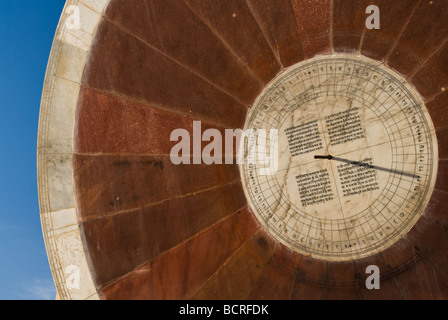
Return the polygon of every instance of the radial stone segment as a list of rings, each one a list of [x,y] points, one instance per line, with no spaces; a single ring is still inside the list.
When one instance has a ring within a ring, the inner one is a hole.
[[[272,236],[296,252],[319,259],[330,261],[346,261],[367,257],[386,249],[405,235],[418,221],[430,199],[435,184],[438,159],[437,140],[430,116],[417,92],[400,76],[377,62],[351,55],[337,55],[317,58],[292,66],[274,79],[257,99],[246,121],[245,132],[257,133],[278,130],[278,140],[246,139],[245,159],[240,166],[246,195],[259,220]],[[261,153],[269,153],[278,147],[278,162],[273,175],[261,171],[267,164]],[[250,150],[257,150],[255,158],[249,159]]]

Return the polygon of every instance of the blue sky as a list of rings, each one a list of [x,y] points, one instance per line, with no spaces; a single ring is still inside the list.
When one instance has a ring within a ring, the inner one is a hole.
[[[36,157],[38,125],[40,102],[46,67],[54,35],[65,0],[2,0],[0,4],[0,86],[2,115],[0,119],[0,143],[1,147],[0,168],[0,299],[54,299],[56,294],[45,250],[40,223],[37,189]]]

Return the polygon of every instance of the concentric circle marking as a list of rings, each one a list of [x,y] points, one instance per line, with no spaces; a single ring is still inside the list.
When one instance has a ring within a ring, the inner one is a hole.
[[[240,169],[247,198],[258,219],[274,237],[295,251],[319,259],[334,261],[354,260],[372,255],[385,249],[397,241],[415,225],[427,205],[435,185],[438,156],[436,135],[430,116],[417,92],[399,75],[378,62],[360,56],[339,55],[315,58],[290,67],[272,81],[257,99],[246,121],[245,132],[264,133],[268,140],[246,139]],[[277,165],[267,164],[264,155],[278,148]],[[275,174],[267,174],[261,170],[267,166],[275,167]],[[269,140],[269,131],[278,131],[278,140]],[[250,150],[256,150],[255,161],[248,161]]]

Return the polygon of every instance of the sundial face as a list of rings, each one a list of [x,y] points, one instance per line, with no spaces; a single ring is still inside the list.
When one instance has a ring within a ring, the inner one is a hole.
[[[438,157],[436,135],[430,116],[418,94],[401,76],[379,63],[363,57],[348,55],[337,55],[316,58],[290,67],[275,78],[258,97],[247,118],[245,127],[246,137],[240,152],[242,158],[240,168],[244,189],[250,205],[262,225],[278,240],[295,251],[314,258],[330,261],[354,260],[372,255],[389,247],[407,233],[420,218],[434,189]],[[265,155],[274,154],[277,148],[278,154],[267,165]],[[260,132],[265,132],[266,140],[259,140]],[[250,132],[258,138],[252,139],[246,132]],[[278,138],[269,134],[278,131]],[[275,168],[270,172],[262,168]]]

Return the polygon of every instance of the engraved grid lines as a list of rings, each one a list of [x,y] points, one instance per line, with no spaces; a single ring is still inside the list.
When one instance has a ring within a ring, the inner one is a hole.
[[[430,160],[432,160],[432,149],[430,136],[428,136],[429,129],[427,124],[421,119],[425,119],[421,115],[421,110],[417,110],[417,113],[420,113],[420,120],[408,127],[404,127],[404,126],[400,128],[399,123],[405,120],[409,120],[406,116],[399,121],[395,121],[395,117],[401,113],[404,112],[403,109],[396,111],[392,116],[388,109],[384,109],[387,111],[380,114],[379,118],[385,123],[386,123],[385,127],[387,128],[388,132],[392,138],[390,141],[393,151],[399,151],[403,153],[393,152],[393,170],[398,170],[399,168],[403,168],[404,165],[409,163],[402,161],[398,161],[398,157],[405,155],[409,156],[410,155],[417,156],[423,154],[418,152],[416,146],[412,144],[404,146],[399,144],[403,139],[402,133],[406,130],[411,130],[411,134],[408,136],[413,137],[412,125],[422,125],[426,128],[420,131],[424,132],[419,137],[424,137],[425,143],[423,143],[427,146],[426,151],[424,154],[426,157],[429,164],[426,169],[426,173],[419,173],[419,177],[428,178],[429,176],[428,172],[430,172],[431,166]],[[386,204],[382,204],[383,209],[379,209],[377,204],[371,207],[374,209],[379,210],[380,215],[385,221],[387,223],[386,228],[388,227],[396,231],[391,234],[398,234],[402,231],[392,225],[392,223],[396,223],[397,219],[401,221],[402,223],[405,222],[399,214],[388,217],[384,216],[382,211],[391,203],[397,207],[401,207],[392,199],[397,199],[397,197],[403,200],[401,206],[403,207],[410,201],[406,198],[411,190],[402,186],[401,182],[410,182],[411,184],[410,188],[412,188],[412,181],[407,180],[403,175],[398,179],[392,175],[391,174],[384,190],[387,190],[386,194],[378,198],[378,203],[382,203],[382,201],[386,199]],[[282,225],[290,226],[290,222],[294,215],[288,214],[289,208],[282,207],[286,204],[281,198],[282,193],[278,185],[278,181],[275,179],[268,179],[260,184],[260,189],[265,184],[269,185],[267,190],[271,190],[273,192],[266,194],[265,200],[262,200],[263,203],[267,203],[272,202],[268,199],[274,199],[273,203],[277,203],[277,207],[283,208],[283,211],[277,215],[277,217],[282,216],[286,217],[289,216],[288,222],[283,221]],[[301,222],[301,229],[299,232],[301,235],[303,228],[307,227],[308,230],[306,238],[309,238],[310,236],[311,229],[313,229],[314,238],[319,234],[319,221],[322,226],[322,221],[317,220],[313,218],[309,219],[309,216],[305,219],[301,216],[298,217],[300,218],[296,218],[296,226],[299,221]],[[377,237],[376,233],[375,231],[380,229],[375,230],[370,226],[370,222],[364,218],[365,221],[359,224],[360,229],[357,230],[361,230],[363,234],[359,236],[357,234],[354,240],[358,242],[362,242],[366,238],[372,233]],[[301,82],[297,86],[301,85],[307,87],[305,83],[309,85],[310,81],[315,84],[317,78],[319,88],[323,89],[325,86],[320,83],[319,70],[323,71],[323,67],[318,66],[313,68],[315,70],[305,69],[309,71],[304,74],[310,76],[314,72],[319,71],[317,76],[310,77],[311,79],[306,79],[300,78]],[[294,104],[299,106],[304,103],[305,100],[311,101],[318,97],[321,92],[317,91],[317,94],[311,95],[302,95],[301,99],[298,100],[296,97],[292,100],[286,100],[286,106],[281,109],[293,108],[290,102],[294,102]],[[268,110],[265,110],[263,119],[258,118],[257,124],[260,125],[265,124],[265,119],[267,115],[278,128],[278,124],[286,120],[287,116],[279,112],[276,118],[274,118],[270,115]],[[384,81],[382,77],[377,77],[377,82],[376,84],[370,81],[372,79],[378,74],[378,70],[371,67],[370,71],[370,77],[366,84],[365,89],[370,84],[376,85],[382,81],[382,84],[386,86],[393,82]],[[290,80],[296,74],[302,71],[297,71],[299,72],[294,72],[285,79],[283,83],[284,86],[282,90],[283,92],[288,91],[290,96],[294,96],[291,92],[292,86],[295,83]],[[394,106],[400,103],[390,95],[395,95],[402,103],[406,102],[406,99],[402,99],[404,94],[403,91],[396,91],[395,92],[396,88],[393,89],[389,95],[395,103]],[[346,221],[337,221],[337,226],[336,230],[347,230],[351,226],[347,226]],[[348,93],[350,88],[353,80],[354,79],[355,69],[352,69],[350,78],[349,85],[344,87],[342,84],[339,89],[346,88]],[[372,105],[376,103],[380,105],[376,109],[381,108],[385,101],[390,100],[387,98],[380,104],[378,98],[382,96],[382,92],[377,98],[374,98]],[[411,154],[404,151],[410,147],[415,147],[415,154]],[[276,86],[274,85],[265,95],[264,97],[271,95],[275,90]],[[275,226],[273,226],[272,231],[281,237],[285,237],[282,233],[277,231]],[[401,189],[408,193],[404,196],[397,194],[397,190]],[[363,226],[369,224],[369,228],[367,230],[374,230],[369,235]],[[347,60],[345,65],[341,68],[340,66],[333,68],[336,72],[339,68],[339,70],[343,70],[347,65]],[[365,81],[365,79],[360,78],[357,82],[356,88],[363,81]],[[327,62],[325,62],[325,68],[328,76],[328,71],[329,67]],[[333,233],[334,229],[331,226],[330,233],[332,238],[331,241],[333,240]],[[327,96],[336,92],[331,92],[331,90],[326,90]],[[262,103],[259,103],[259,105],[264,105],[266,100],[267,99],[261,99]],[[408,91],[407,97],[410,97],[410,100],[414,100],[412,96]],[[353,93],[353,97],[357,97],[356,93],[358,91],[354,89]],[[280,100],[280,94],[277,94],[277,99],[274,101],[277,102]],[[374,245],[369,246],[365,246],[362,248],[369,248],[370,251]],[[310,249],[307,245],[301,249],[309,250]],[[333,247],[330,254],[335,254],[334,246]],[[387,75],[383,70],[379,70],[383,75]],[[405,220],[410,220],[410,213],[406,212],[409,217]],[[278,219],[272,221],[275,223],[282,220]],[[391,127],[398,129],[393,131],[389,129]],[[269,220],[264,222],[267,224],[272,224]],[[336,88],[336,81],[333,81],[334,88]],[[423,193],[420,193],[420,198],[423,198]],[[268,210],[275,215],[275,211]],[[318,242],[319,240],[315,239],[312,242]],[[359,97],[365,101],[365,96],[363,97]],[[415,103],[414,107],[418,107],[419,105]],[[393,192],[389,192],[390,188],[394,190]],[[324,251],[326,250],[322,250],[321,254],[325,254]],[[363,221],[360,217],[357,221]],[[292,238],[298,238],[295,234]],[[313,248],[316,252],[315,243]],[[387,193],[392,193],[387,197]],[[389,117],[385,118],[386,113]],[[331,81],[328,87],[332,85]],[[382,231],[386,234],[384,231],[380,225]],[[306,220],[310,220],[308,224]],[[328,221],[324,221],[324,223],[328,223]],[[253,169],[256,170],[256,165]],[[276,198],[275,194],[279,195]],[[417,205],[420,202],[416,201]],[[375,217],[374,220],[378,223]],[[350,240],[350,235],[347,239]],[[356,228],[352,226],[355,231]],[[362,70],[368,69],[367,67]],[[367,95],[371,98],[370,94]],[[343,243],[340,242],[342,247]],[[285,87],[289,89],[285,90]],[[393,124],[389,124],[390,121]],[[256,176],[255,179],[259,179]],[[350,255],[352,253],[350,249]],[[315,225],[318,226],[316,229]],[[286,82],[290,85],[288,86]],[[252,116],[256,113],[253,113],[252,115]],[[293,239],[288,239],[291,241]],[[390,181],[392,178],[392,182]],[[429,179],[425,179],[426,181]],[[313,86],[313,84],[310,85]]]

